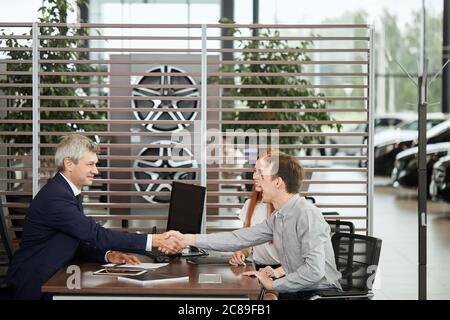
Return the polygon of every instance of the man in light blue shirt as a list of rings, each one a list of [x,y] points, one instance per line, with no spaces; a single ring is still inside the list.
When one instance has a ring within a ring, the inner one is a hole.
[[[183,235],[176,232],[172,234],[186,244],[208,249],[223,251],[233,251],[243,248],[257,245],[272,240],[286,275],[276,279],[271,278],[263,271],[252,271],[244,274],[258,277],[265,289],[280,292],[280,298],[308,297],[304,293],[313,293],[319,290],[342,290],[339,281],[341,275],[336,266],[330,235],[330,228],[324,219],[319,209],[298,195],[304,174],[303,169],[295,158],[280,152],[273,152],[265,155],[257,161],[253,177],[255,184],[262,189],[262,202],[273,204],[276,211],[263,222],[255,226],[224,233],[193,235]]]

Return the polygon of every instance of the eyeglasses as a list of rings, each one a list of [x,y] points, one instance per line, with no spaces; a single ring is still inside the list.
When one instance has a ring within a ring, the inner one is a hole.
[[[276,175],[270,174],[271,173],[266,174],[262,172],[260,171],[262,170],[256,169],[253,172],[253,179],[261,179],[265,177],[276,177]]]

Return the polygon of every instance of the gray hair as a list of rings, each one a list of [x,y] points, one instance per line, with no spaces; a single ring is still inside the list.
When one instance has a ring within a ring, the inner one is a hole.
[[[82,135],[78,134],[69,134],[69,135],[61,137],[60,142],[56,150],[55,155],[55,163],[58,171],[64,171],[64,159],[68,158],[77,163],[81,158],[86,151],[88,151],[98,154],[100,149],[98,145],[88,138]]]

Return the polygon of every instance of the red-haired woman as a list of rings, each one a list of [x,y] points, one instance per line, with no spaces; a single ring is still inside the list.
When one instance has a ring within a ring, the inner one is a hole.
[[[233,265],[245,265],[245,259],[251,254],[257,270],[261,269],[271,277],[279,278],[285,274],[280,264],[278,256],[272,242],[271,241],[257,246],[236,251],[230,259],[229,263]],[[274,208],[272,204],[267,204],[262,202],[262,193],[260,188],[256,184],[253,187],[251,196],[244,204],[239,215],[240,220],[243,221],[243,227],[246,228],[261,223],[274,212]]]

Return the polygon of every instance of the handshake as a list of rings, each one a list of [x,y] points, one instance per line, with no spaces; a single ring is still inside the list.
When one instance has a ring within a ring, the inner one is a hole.
[[[190,245],[195,245],[195,235],[191,234],[183,234],[177,231],[171,230],[161,234],[157,234],[153,235],[153,239],[152,246],[157,247],[159,251],[163,252],[165,254],[172,254],[176,253],[180,251],[184,248]]]

